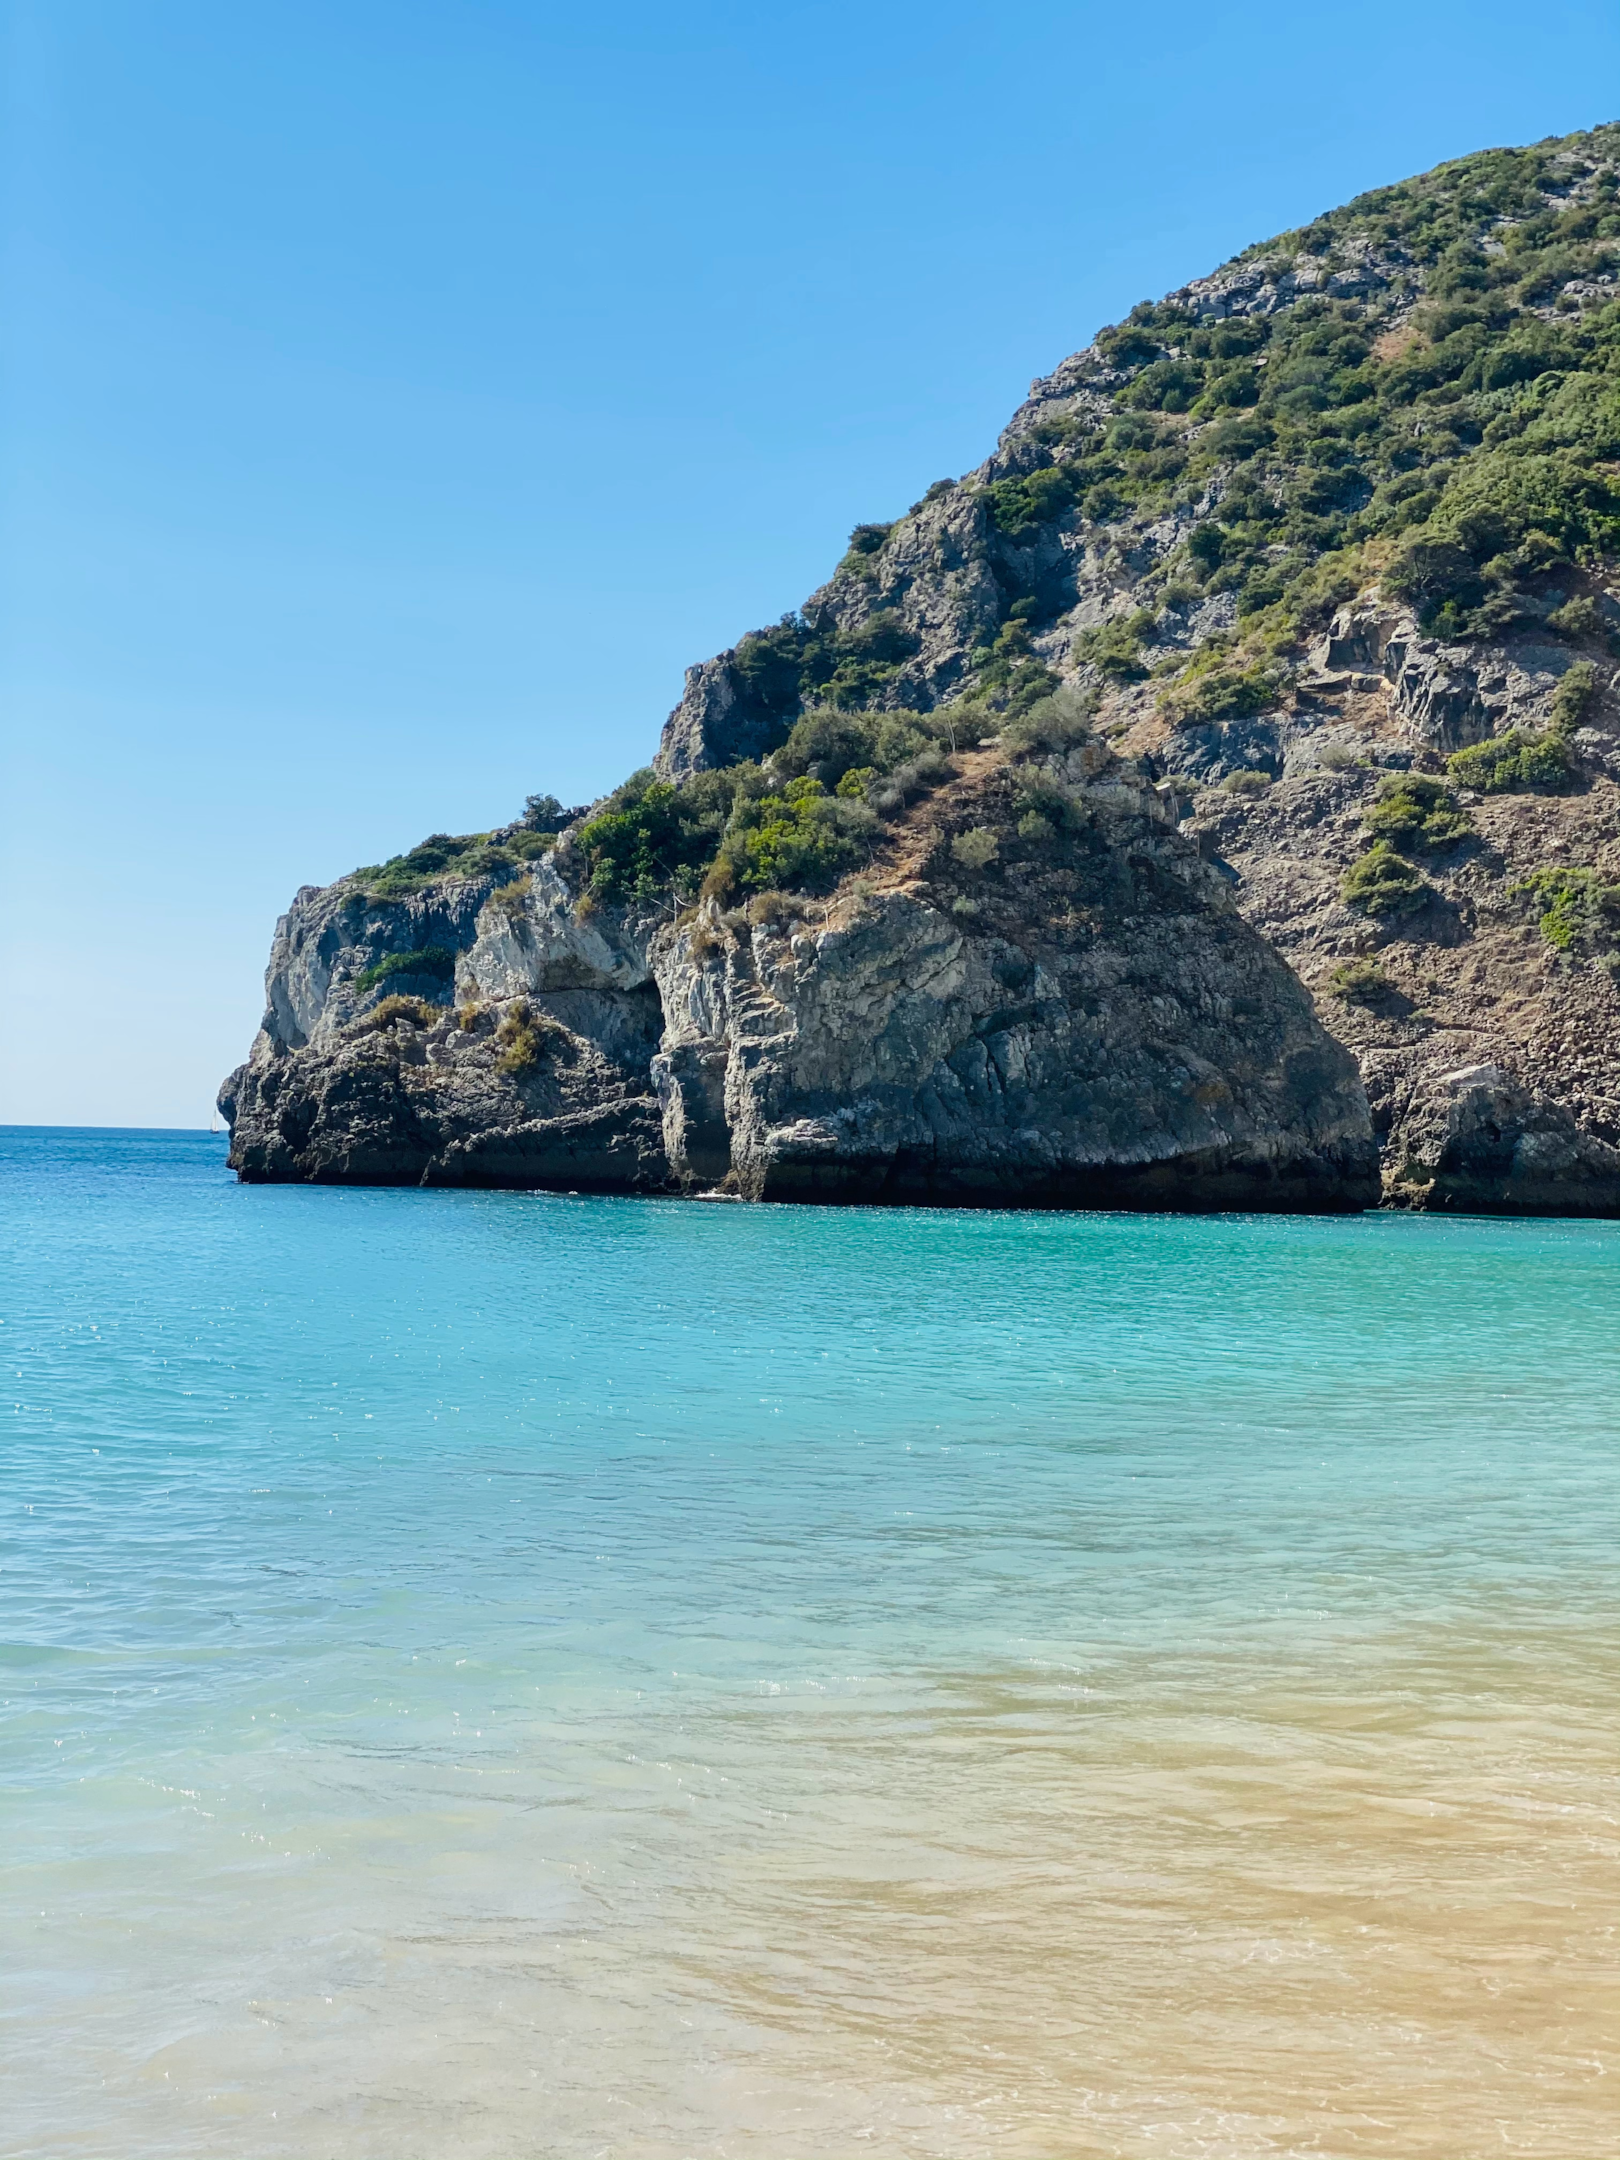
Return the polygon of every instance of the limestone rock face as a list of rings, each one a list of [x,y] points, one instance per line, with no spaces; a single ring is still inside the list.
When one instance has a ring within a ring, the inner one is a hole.
[[[291,1040],[274,1019],[293,995],[286,979],[343,912],[331,894],[303,894],[278,936],[266,1028],[220,1098],[233,1126],[232,1163],[247,1180],[548,1186],[577,1190],[727,1192],[749,1199],[1200,1208],[1356,1209],[1377,1197],[1376,1147],[1356,1065],[1319,1026],[1303,988],[1232,906],[1230,878],[1176,833],[1152,788],[1110,779],[1067,787],[1068,825],[1060,841],[1020,842],[1008,769],[982,756],[872,878],[754,923],[709,904],[683,923],[588,910],[549,861],[519,899],[486,900],[456,963],[457,1008],[398,997],[355,1014],[354,964],[370,946],[339,946],[330,957],[327,1002]],[[994,838],[968,868],[951,847],[964,831]]]
[[[656,1071],[672,1172],[683,1181],[724,1184],[749,1199],[1196,1208],[1360,1208],[1376,1196],[1376,1153],[1355,1064],[1324,1034],[1298,984],[1230,906],[1224,882],[1144,810],[1093,805],[1070,868],[978,877],[973,916],[956,913],[945,880],[841,902],[825,925],[725,927],[717,913],[656,939],[653,954],[668,1026]],[[1066,886],[1067,909],[1029,905],[1048,878]]]
[[[231,1164],[245,1180],[388,1184],[459,1184],[623,1191],[655,1189],[667,1182],[660,1111],[648,1074],[661,1029],[657,997],[635,940],[577,917],[557,872],[542,861],[519,900],[491,901],[489,879],[454,886],[446,901],[367,904],[348,885],[302,891],[278,928],[267,978],[267,1014],[247,1063],[226,1081],[219,1102],[232,1127]],[[395,973],[367,990],[359,979],[382,958],[413,950],[432,930],[454,940],[454,979]]]
[[[1403,1154],[1393,1181],[1392,1198],[1442,1212],[1478,1212],[1484,1202],[1497,1213],[1608,1216],[1620,1213],[1620,1150],[1583,1131],[1566,1108],[1538,1096],[1499,1066],[1485,1063],[1430,1076],[1412,1091],[1402,1119]]]
[[[681,781],[696,772],[764,756],[784,738],[786,730],[780,718],[750,700],[732,665],[735,654],[730,651],[688,669],[683,697],[666,722],[656,763],[662,777]]]

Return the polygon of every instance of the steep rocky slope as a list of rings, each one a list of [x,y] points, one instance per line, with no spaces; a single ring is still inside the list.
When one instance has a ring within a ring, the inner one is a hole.
[[[1382,1145],[1384,1195],[1403,1206],[1620,1213],[1620,586],[1620,129],[1520,150],[1483,153],[1330,214],[1129,317],[1034,386],[984,467],[933,488],[898,521],[857,526],[843,562],[803,609],[690,672],[653,767],[585,815],[542,804],[518,827],[424,848],[299,901],[278,936],[265,1031],[224,1095],[242,1175],[726,1189],[746,1195],[1185,1205],[1357,1205],[1377,1194],[1370,1136]]]

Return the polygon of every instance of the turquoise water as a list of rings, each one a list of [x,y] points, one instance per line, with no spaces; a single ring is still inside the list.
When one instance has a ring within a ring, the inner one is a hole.
[[[1616,2151],[1613,1749],[1620,1225],[803,1210],[497,1194],[237,1188],[206,1135],[10,1132],[2,1156],[14,1265],[0,1337],[13,1396],[0,1462],[0,1801],[8,1875],[0,1981],[0,2152],[22,2155],[1143,2155],[1603,2153]]]

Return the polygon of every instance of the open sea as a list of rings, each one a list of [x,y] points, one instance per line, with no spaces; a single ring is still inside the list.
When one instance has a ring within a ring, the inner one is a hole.
[[[518,1194],[237,1187],[207,1135],[15,1130],[0,1136],[9,1277],[0,1329],[0,2154],[215,2160],[642,2160],[1005,2155],[1038,2160],[1261,2160],[1261,2156],[1587,2160],[1620,2153],[1620,1649],[1620,1224],[803,1210]]]

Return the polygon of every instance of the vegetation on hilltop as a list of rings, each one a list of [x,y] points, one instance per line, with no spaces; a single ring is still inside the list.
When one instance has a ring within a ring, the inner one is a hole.
[[[823,888],[868,852],[882,824],[949,773],[951,755],[993,733],[1013,755],[1063,748],[1082,737],[1107,689],[1152,682],[1162,712],[1185,727],[1241,720],[1285,701],[1306,641],[1374,578],[1450,639],[1498,638],[1524,622],[1575,647],[1612,639],[1603,610],[1586,594],[1554,604],[1553,583],[1620,550],[1620,125],[1524,149],[1486,151],[1355,201],[1238,257],[1214,278],[1162,302],[1141,304],[1042,387],[974,490],[976,551],[1000,595],[1000,624],[953,660],[948,700],[932,711],[918,632],[885,576],[914,517],[962,489],[940,481],[900,520],[856,526],[832,589],[835,597],[743,637],[727,664],[742,705],[780,730],[774,753],[672,783],[636,773],[581,822],[550,797],[532,797],[522,825],[459,838],[441,834],[351,880],[369,900],[402,899],[448,877],[488,877],[516,902],[535,855],[561,842],[592,903],[678,906],[697,896]],[[1405,856],[1466,836],[1470,823],[1442,783],[1413,776],[1383,789],[1366,822],[1370,849],[1346,879],[1346,898],[1373,915],[1420,907],[1431,888]],[[1547,731],[1520,730],[1452,758],[1449,779],[1484,793],[1566,787],[1575,773],[1571,737],[1596,680],[1589,662],[1568,669]],[[1089,692],[1063,691],[1033,641],[1074,599],[1065,579],[1076,540],[1117,572],[1133,603],[1073,642]]]
[[[1193,722],[1237,716],[1277,699],[1285,659],[1375,574],[1442,635],[1495,637],[1531,616],[1545,574],[1620,549],[1620,127],[1525,148],[1487,151],[1369,195],[1236,258],[1225,295],[1201,304],[1196,294],[1138,306],[1063,374],[1063,396],[1006,444],[979,495],[1010,606],[1000,633],[967,656],[972,678],[957,694],[1005,712],[1053,688],[1029,644],[1044,607],[1035,557],[1061,526],[1094,529],[1098,545],[1125,545],[1132,532],[1174,518],[1186,532],[1143,576],[1139,607],[1082,640],[1078,656],[1115,681],[1157,673],[1150,645],[1163,610],[1229,592],[1239,628],[1223,655],[1200,654],[1166,694],[1171,716]],[[909,637],[892,609],[880,607],[853,631],[795,615],[742,640],[731,664],[741,691],[763,713],[789,720],[811,701],[854,711],[914,700]],[[903,521],[857,527],[841,569],[872,579]],[[1578,638],[1596,626],[1554,617],[1552,632]],[[1269,296],[1243,290],[1242,271],[1270,280]]]

